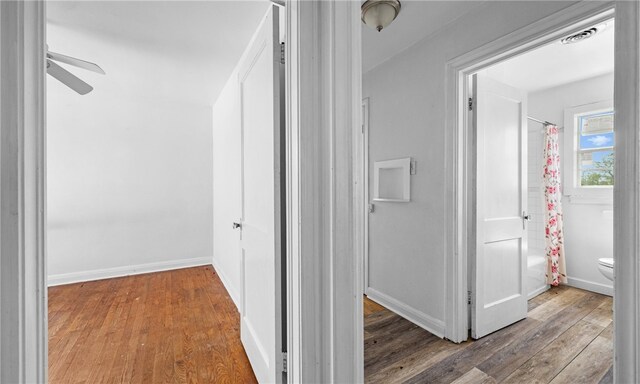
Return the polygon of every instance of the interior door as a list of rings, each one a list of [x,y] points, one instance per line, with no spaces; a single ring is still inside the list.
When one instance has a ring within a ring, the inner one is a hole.
[[[473,81],[474,99],[473,116],[477,152],[476,157],[475,221],[476,225],[475,238],[475,257],[471,257],[472,294],[471,315],[472,337],[477,339],[520,320],[527,316],[527,295],[525,286],[527,241],[526,220],[527,189],[526,176],[527,157],[526,134],[527,101],[524,92],[480,75],[475,75]]]
[[[283,65],[280,60],[279,13],[277,7],[273,6],[260,27],[239,70],[241,106],[242,200],[241,239],[242,276],[241,309],[241,339],[258,381],[262,383],[282,382],[283,322],[282,310],[284,303],[282,299],[283,236],[282,171],[284,165],[282,159],[282,98],[281,79]]]

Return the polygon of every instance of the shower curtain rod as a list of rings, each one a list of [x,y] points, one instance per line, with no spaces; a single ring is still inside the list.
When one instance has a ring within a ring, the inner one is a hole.
[[[556,124],[546,121],[541,120],[536,118],[530,117],[532,116],[527,116],[527,119],[540,123],[544,125],[556,125]]]
[[[563,130],[563,127],[559,127],[555,124],[547,121],[545,121],[531,117],[532,116],[527,116],[527,119],[543,124],[543,126],[552,125],[558,127],[558,130],[561,131]],[[542,131],[544,132],[544,128]]]

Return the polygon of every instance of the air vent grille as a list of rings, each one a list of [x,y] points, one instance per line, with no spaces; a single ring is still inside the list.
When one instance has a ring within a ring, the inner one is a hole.
[[[585,40],[593,36],[597,33],[599,32],[599,31],[598,27],[594,27],[590,28],[580,32],[564,38],[561,41],[562,44],[571,44],[580,42]]]

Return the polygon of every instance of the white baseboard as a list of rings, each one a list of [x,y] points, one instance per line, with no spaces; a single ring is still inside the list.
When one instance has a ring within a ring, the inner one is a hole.
[[[614,297],[614,289],[612,285],[607,285],[593,282],[581,279],[568,276],[567,279],[567,285],[574,287]]]
[[[215,257],[212,260],[212,265],[219,277],[228,293],[231,297],[238,311],[240,311],[240,297],[238,293],[234,287],[230,283],[230,281],[223,271],[223,269],[219,267],[217,263]]]
[[[202,257],[182,260],[176,260],[126,266],[110,268],[53,275],[48,276],[48,286],[54,286],[82,282],[134,275],[177,269],[206,265],[211,265],[211,257]]]
[[[433,318],[425,313],[421,312],[398,300],[376,290],[370,287],[366,288],[366,294],[368,298],[390,310],[402,317],[423,328],[436,336],[443,338],[445,331],[445,326],[444,322]]]
[[[528,294],[527,300],[529,300],[545,292],[550,289],[550,285],[542,285]]]

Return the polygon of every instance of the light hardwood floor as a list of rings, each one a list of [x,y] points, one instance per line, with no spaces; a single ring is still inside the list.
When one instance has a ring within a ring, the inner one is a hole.
[[[573,288],[562,286],[553,288],[529,301],[529,313],[526,319],[476,341],[455,344],[441,339],[365,298],[365,378],[368,383],[551,383],[612,383],[613,341],[612,298]]]
[[[255,383],[256,380],[239,338],[239,314],[217,275],[211,266],[200,267],[74,284],[49,288],[49,383]]]

